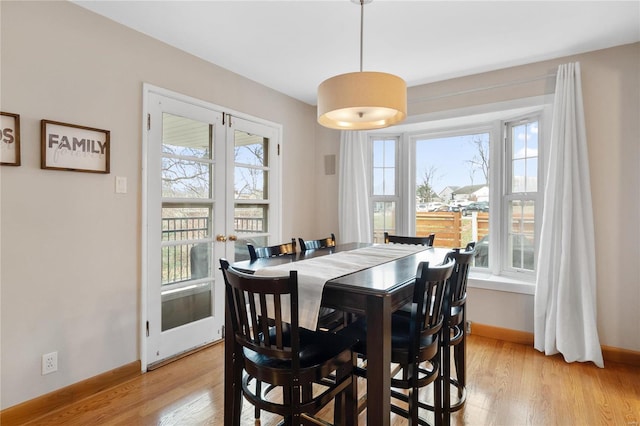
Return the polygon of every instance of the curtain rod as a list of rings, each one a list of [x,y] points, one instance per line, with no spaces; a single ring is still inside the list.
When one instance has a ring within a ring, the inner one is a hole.
[[[408,100],[408,103],[417,103],[440,99],[478,92],[500,88],[508,87],[517,85],[530,83],[536,81],[542,80],[553,77],[556,77],[556,73],[552,73],[544,75],[527,79],[517,80],[512,81],[493,85],[471,89],[448,93],[446,94],[428,97],[424,97]]]

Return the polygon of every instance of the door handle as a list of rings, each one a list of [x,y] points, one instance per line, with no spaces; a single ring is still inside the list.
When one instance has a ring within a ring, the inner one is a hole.
[[[227,240],[226,236],[222,235],[223,234],[218,234],[216,237],[216,241],[221,242],[226,242]]]
[[[235,235],[229,235],[228,238],[229,241],[237,241],[237,236]]]

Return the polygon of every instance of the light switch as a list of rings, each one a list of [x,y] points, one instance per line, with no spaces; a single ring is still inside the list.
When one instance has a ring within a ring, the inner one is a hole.
[[[116,176],[115,181],[115,192],[123,194],[127,193],[127,179],[126,177]]]

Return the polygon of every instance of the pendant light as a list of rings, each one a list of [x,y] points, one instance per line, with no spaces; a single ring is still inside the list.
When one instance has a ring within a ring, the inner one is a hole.
[[[350,0],[360,5],[361,9],[360,54],[360,71],[338,75],[322,82],[318,88],[318,122],[325,127],[344,130],[367,130],[387,127],[402,122],[406,117],[407,104],[406,99],[406,83],[402,78],[388,73],[363,71],[363,35],[364,5],[369,3],[373,0]]]

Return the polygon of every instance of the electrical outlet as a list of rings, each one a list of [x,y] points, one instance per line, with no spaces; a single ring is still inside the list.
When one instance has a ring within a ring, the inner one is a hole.
[[[42,355],[42,375],[50,374],[58,370],[57,352],[53,352],[46,354]]]
[[[471,334],[471,330],[472,326],[471,328],[472,324],[471,321],[466,321],[465,328],[466,326],[466,334]]]

